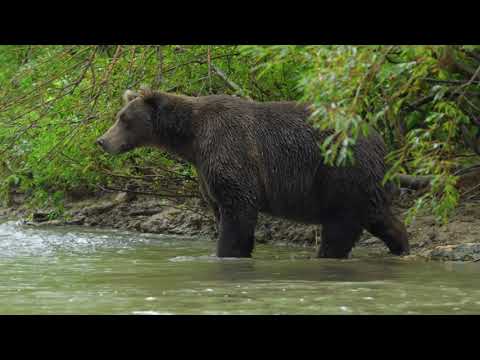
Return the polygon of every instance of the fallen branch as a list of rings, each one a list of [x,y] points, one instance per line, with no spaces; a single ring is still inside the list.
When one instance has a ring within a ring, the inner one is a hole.
[[[425,188],[429,186],[434,177],[434,176],[430,175],[422,176],[416,176],[404,174],[398,174],[396,177],[398,180],[401,187],[410,189],[417,190]],[[475,164],[458,170],[453,173],[452,176],[457,176],[461,178],[465,178],[469,174],[476,171],[480,170],[480,164]]]
[[[401,187],[410,189],[417,190],[425,188],[429,186],[431,181],[433,178],[433,176],[415,176],[403,174],[398,174],[397,177]]]

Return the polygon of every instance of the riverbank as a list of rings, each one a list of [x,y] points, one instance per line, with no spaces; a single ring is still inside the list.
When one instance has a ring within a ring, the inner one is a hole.
[[[64,215],[51,221],[49,211],[37,211],[33,212],[23,205],[21,200],[9,208],[0,209],[0,216],[19,219],[27,226],[81,225],[85,226],[121,229],[146,233],[155,233],[190,236],[199,236],[213,239],[217,237],[216,226],[211,211],[199,200],[191,200],[180,203],[148,196],[121,193],[117,194],[99,194],[93,198],[73,199],[66,201]],[[471,200],[460,205],[447,225],[438,225],[432,215],[419,215],[407,228],[410,238],[411,254],[404,259],[421,258],[432,260],[461,261],[480,261],[480,200]],[[285,244],[316,248],[320,242],[320,226],[301,224],[264,215],[260,215],[256,232],[256,241],[260,243]],[[354,250],[361,249],[380,256],[388,254],[388,250],[380,240],[365,232]],[[394,212],[403,219],[415,196],[411,193],[405,193],[395,201]]]

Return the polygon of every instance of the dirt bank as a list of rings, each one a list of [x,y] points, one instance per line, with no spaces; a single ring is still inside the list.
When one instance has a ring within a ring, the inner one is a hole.
[[[66,224],[115,228],[141,232],[201,236],[215,239],[217,235],[216,227],[210,210],[197,200],[176,204],[168,200],[142,196],[134,196],[124,193],[118,194],[106,194],[92,198],[67,202],[64,217],[49,221],[49,211],[39,211],[33,212],[20,204],[7,209],[0,209],[0,215],[20,219],[27,225],[35,226],[39,224],[62,225]],[[438,225],[433,216],[418,216],[416,220],[407,227],[411,245],[411,256],[405,258],[419,257],[432,260],[480,261],[480,200],[471,200],[460,205],[447,225]],[[258,243],[285,243],[311,247],[319,245],[320,239],[320,226],[299,224],[282,219],[261,215],[257,226],[256,237]],[[389,254],[382,241],[365,232],[353,252],[359,248],[365,249],[374,254]],[[403,196],[396,201],[395,212],[403,218],[413,197]]]

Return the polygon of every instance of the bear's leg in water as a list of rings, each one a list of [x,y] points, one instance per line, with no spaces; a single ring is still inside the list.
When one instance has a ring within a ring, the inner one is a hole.
[[[383,216],[371,223],[366,227],[369,232],[383,241],[389,249],[392,254],[399,255],[408,255],[410,250],[407,232],[403,223],[399,220],[389,211],[385,211]]]
[[[200,175],[198,179],[199,183],[199,187],[200,193],[204,201],[209,205],[213,212],[217,225],[218,226],[220,218],[219,209],[217,204],[210,196],[208,192],[207,187],[204,181]]]
[[[322,224],[321,246],[318,250],[317,257],[322,258],[347,258],[356,242],[358,241],[363,231],[361,224],[350,223],[343,221],[337,221],[335,222],[330,222]]]
[[[217,257],[250,257],[254,247],[254,233],[258,215],[258,211],[247,206],[242,206],[238,204],[235,209],[231,209],[220,207],[220,232],[217,247]]]
[[[216,202],[210,199],[208,199],[208,203],[210,207],[211,208],[215,218],[215,223],[217,228],[217,232],[221,231],[220,230],[220,211],[218,206]]]

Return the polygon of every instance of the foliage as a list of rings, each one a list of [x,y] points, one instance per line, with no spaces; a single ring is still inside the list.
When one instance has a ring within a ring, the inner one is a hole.
[[[301,89],[302,99],[311,103],[315,109],[312,119],[314,126],[321,128],[334,128],[336,132],[321,145],[326,159],[331,165],[342,166],[352,162],[351,146],[359,134],[367,134],[370,125],[381,131],[391,150],[388,159],[391,167],[385,181],[393,179],[395,174],[433,175],[431,190],[419,199],[409,215],[413,216],[419,209],[432,210],[441,221],[446,221],[458,202],[460,194],[455,186],[457,178],[454,173],[463,165],[466,154],[475,156],[480,154],[480,103],[478,98],[480,87],[480,46],[343,46],[315,46],[255,47],[247,50],[277,67],[293,63],[298,64],[297,83]]]
[[[472,161],[480,152],[480,104],[478,98],[480,91],[480,46],[358,46],[344,45],[310,46],[172,46],[0,46],[0,195],[5,201],[13,189],[27,193],[35,206],[54,206],[60,209],[65,195],[80,191],[94,192],[106,188],[145,187],[168,196],[196,196],[195,174],[191,166],[156,150],[140,149],[118,157],[107,156],[96,147],[95,141],[111,124],[121,105],[121,93],[128,88],[136,88],[142,84],[155,88],[194,96],[219,93],[246,96],[258,101],[295,100],[309,102],[313,107],[312,125],[319,128],[335,128],[335,133],[320,146],[328,163],[337,167],[352,163],[351,147],[359,134],[368,134],[370,126],[381,132],[388,145],[390,170],[385,180],[395,180],[395,174],[434,175],[432,185],[411,210],[412,217],[418,210],[431,210],[444,222],[461,198],[456,185],[458,169]]]

